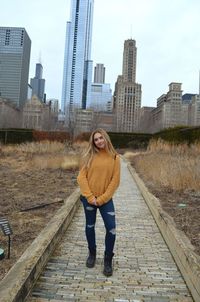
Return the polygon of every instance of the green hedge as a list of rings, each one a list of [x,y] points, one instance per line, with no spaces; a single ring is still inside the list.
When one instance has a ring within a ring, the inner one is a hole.
[[[137,149],[146,148],[148,144],[150,139],[152,138],[152,134],[134,133],[124,133],[110,132],[108,133],[115,148],[132,148]]]
[[[200,127],[175,127],[173,128],[169,128],[161,131],[153,135],[153,138],[160,138],[166,141],[179,144],[180,143],[186,143],[190,144],[200,140]]]
[[[108,134],[111,140],[114,147],[117,148],[132,148],[136,149],[140,148],[146,148],[148,144],[150,139],[152,138],[152,134],[132,133],[124,133],[112,132],[108,132]],[[84,140],[88,141],[91,134],[91,132],[82,132],[84,133],[80,133],[75,139],[75,141],[84,141]]]
[[[166,129],[154,134],[132,133],[126,133],[108,132],[108,133],[115,148],[132,148],[137,149],[146,148],[151,138],[155,138],[156,139],[160,138],[166,141],[174,143],[186,143],[190,144],[196,141],[200,141],[200,127],[176,127],[172,128]],[[34,130],[30,129],[0,129],[0,142],[4,144],[16,144],[31,141],[38,140],[34,134]],[[56,136],[54,135],[56,141],[60,137],[59,132],[55,132]],[[90,133],[87,133],[87,137],[88,138]],[[45,134],[54,134],[48,132]],[[79,139],[83,138],[80,135]],[[40,131],[38,131],[38,136],[40,133]],[[84,138],[86,139],[85,135]]]
[[[38,131],[30,129],[0,129],[0,142],[4,144],[18,144],[26,142],[39,141],[43,140],[60,141],[65,141],[69,139],[69,134],[65,132],[53,131]]]
[[[30,129],[0,129],[0,142],[4,144],[17,144],[29,141],[29,142],[33,141],[33,131]]]
[[[113,144],[116,148],[127,148],[129,147],[135,149],[142,148],[146,148],[150,140],[150,139],[154,138],[156,139],[160,138],[164,140],[169,142],[178,144],[183,143],[191,144],[200,141],[200,127],[186,127],[180,126],[178,127],[177,127],[165,129],[161,131],[154,134],[131,133],[122,133],[110,132],[109,135]]]

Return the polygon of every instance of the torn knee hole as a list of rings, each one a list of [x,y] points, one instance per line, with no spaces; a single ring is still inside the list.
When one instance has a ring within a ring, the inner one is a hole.
[[[107,212],[108,215],[115,216],[115,212],[114,211],[112,212]]]
[[[95,210],[94,209],[93,207],[89,206],[88,207],[87,205],[86,210],[91,211]]]
[[[109,231],[112,235],[116,235],[116,229],[114,228]]]
[[[87,225],[87,228],[93,228],[94,227],[94,223],[93,225]]]

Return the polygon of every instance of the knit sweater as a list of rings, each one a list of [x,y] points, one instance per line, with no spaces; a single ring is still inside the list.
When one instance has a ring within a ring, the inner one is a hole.
[[[95,154],[89,168],[83,167],[79,172],[77,179],[82,195],[85,196],[90,204],[96,196],[97,205],[101,206],[107,202],[111,199],[115,191],[119,185],[120,179],[120,159],[118,155],[115,158],[105,150],[101,150],[96,154]]]

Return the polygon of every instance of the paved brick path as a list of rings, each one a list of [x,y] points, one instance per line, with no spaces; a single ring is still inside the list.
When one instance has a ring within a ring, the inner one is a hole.
[[[38,282],[33,290],[32,295],[28,301],[31,302],[35,301],[39,302],[78,301],[84,302],[88,301],[123,302],[166,302],[170,301],[189,302],[193,301],[167,247],[153,219],[124,162],[122,164],[122,171],[121,184],[115,196],[115,203],[117,223],[117,237],[115,249],[114,268],[114,273],[112,277],[107,278],[102,274],[103,264],[102,262],[104,250],[104,227],[100,215],[98,214],[96,229],[98,254],[95,268],[89,269],[85,267],[85,261],[87,254],[87,245],[85,240],[84,227],[84,219],[82,206],[78,211],[62,241],[50,259]]]

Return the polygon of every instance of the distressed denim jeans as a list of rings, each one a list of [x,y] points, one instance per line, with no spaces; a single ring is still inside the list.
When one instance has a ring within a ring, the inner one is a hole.
[[[106,229],[105,244],[105,251],[107,255],[112,255],[114,247],[116,235],[115,209],[114,208],[113,200],[111,199],[105,204],[101,206],[97,206],[89,204],[87,200],[84,196],[81,195],[80,199],[83,205],[86,219],[85,232],[88,244],[88,248],[95,251],[96,247],[95,227],[96,219],[97,209],[99,209],[101,215]]]

